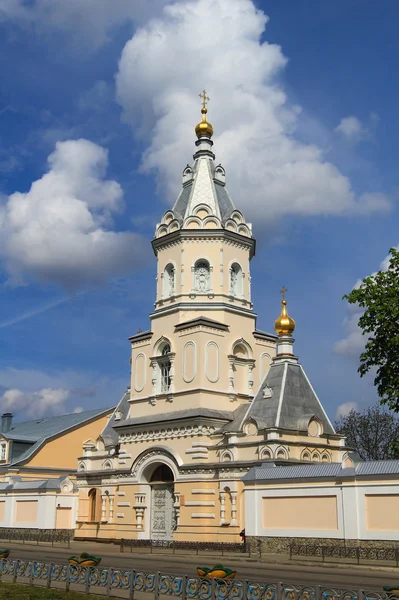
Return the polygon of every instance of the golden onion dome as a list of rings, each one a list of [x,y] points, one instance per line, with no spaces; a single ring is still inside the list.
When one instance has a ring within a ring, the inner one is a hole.
[[[211,124],[206,120],[207,108],[205,107],[204,106],[201,110],[202,115],[202,119],[200,123],[199,122],[195,128],[195,131],[198,138],[202,137],[203,136],[212,137],[213,133],[213,128]]]
[[[287,307],[287,302],[284,298],[282,301],[282,309],[280,317],[276,319],[274,326],[275,330],[278,335],[287,335],[291,336],[295,330],[296,324],[294,320],[288,315],[286,305]]]

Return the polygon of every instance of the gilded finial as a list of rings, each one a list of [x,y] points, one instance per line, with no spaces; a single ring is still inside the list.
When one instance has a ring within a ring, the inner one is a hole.
[[[207,112],[207,104],[210,100],[206,93],[205,88],[199,95],[202,101],[202,109],[201,107],[202,118],[201,122],[196,126],[195,131],[198,138],[203,136],[212,137],[213,133],[213,129],[212,125],[208,122],[206,118]]]
[[[280,292],[282,296],[282,308],[280,318],[276,319],[274,327],[276,332],[279,336],[284,335],[291,336],[295,330],[296,324],[294,320],[288,315],[287,308],[287,302],[285,296],[288,290],[283,286]]]

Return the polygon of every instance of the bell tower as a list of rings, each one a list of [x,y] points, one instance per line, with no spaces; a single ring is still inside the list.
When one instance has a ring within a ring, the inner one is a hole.
[[[165,412],[198,407],[234,410],[239,404],[249,402],[275,355],[275,336],[256,330],[256,317],[251,300],[250,262],[255,253],[255,240],[252,235],[252,226],[235,206],[226,188],[226,174],[222,164],[216,163],[213,148],[213,128],[207,118],[209,99],[204,89],[200,96],[202,102],[201,119],[195,128],[196,137],[193,163],[185,167],[182,174],[182,188],[172,209],[166,211],[156,229],[152,245],[157,261],[157,279],[155,309],[150,316],[152,330],[132,337],[132,371],[131,400],[136,414],[150,404]]]

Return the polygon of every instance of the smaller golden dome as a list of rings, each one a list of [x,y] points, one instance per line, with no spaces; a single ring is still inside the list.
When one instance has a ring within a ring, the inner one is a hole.
[[[201,110],[202,115],[202,119],[200,123],[199,122],[195,128],[195,131],[198,138],[202,137],[203,136],[212,137],[213,133],[213,128],[211,124],[206,120],[207,108],[205,107],[204,106]]]
[[[276,320],[274,326],[275,330],[278,335],[292,335],[295,329],[296,325],[295,321],[288,315],[286,306],[287,302],[284,298],[282,301],[282,309],[280,317]]]

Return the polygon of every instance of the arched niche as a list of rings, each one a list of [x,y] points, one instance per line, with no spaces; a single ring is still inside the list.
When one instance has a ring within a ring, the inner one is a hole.
[[[238,298],[242,298],[244,294],[244,290],[243,273],[242,268],[238,262],[233,262],[230,268],[230,295]]]

